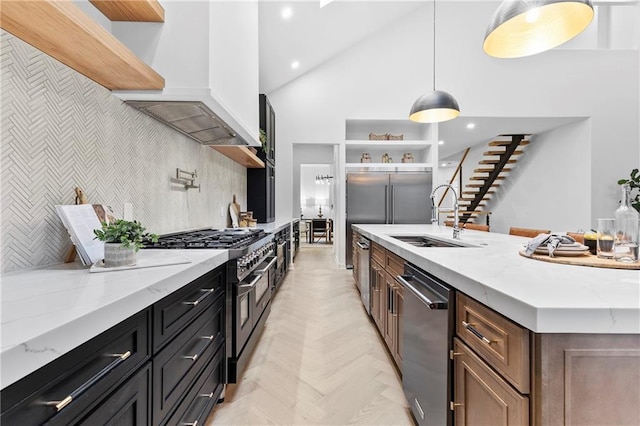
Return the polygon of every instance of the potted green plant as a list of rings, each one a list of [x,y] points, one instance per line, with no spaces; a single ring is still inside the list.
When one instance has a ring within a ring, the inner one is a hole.
[[[621,179],[616,182],[620,185],[628,184],[631,190],[631,204],[634,209],[640,213],[640,176],[639,169],[636,168],[631,171],[629,179]],[[633,196],[635,190],[635,198]]]
[[[259,139],[261,143],[263,151],[266,153],[267,153],[267,137],[266,132],[262,129],[260,129],[260,134]]]
[[[142,241],[147,239],[157,243],[158,237],[156,234],[149,234],[139,221],[129,221],[120,219],[110,223],[102,222],[102,228],[93,230],[97,239],[104,242],[104,261],[105,267],[110,267],[131,266],[136,264],[136,252],[143,246]]]

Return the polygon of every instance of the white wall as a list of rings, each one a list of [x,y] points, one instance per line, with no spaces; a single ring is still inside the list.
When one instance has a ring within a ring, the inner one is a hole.
[[[323,165],[324,174],[336,169],[328,165],[333,165],[333,145],[328,144],[324,145],[303,145],[295,144],[290,146],[292,147],[292,160],[286,164],[291,166],[290,172],[292,177],[289,181],[292,189],[290,193],[284,191],[279,183],[286,180],[286,176],[280,179],[280,175],[284,168],[282,162],[278,162],[276,177],[277,183],[276,198],[277,196],[276,209],[276,214],[278,218],[293,218],[300,217],[300,208],[302,200],[300,199],[302,178],[301,173],[301,165]],[[279,201],[287,196],[291,195],[291,198],[286,205],[290,210],[280,216],[278,214],[279,208],[286,203]],[[279,158],[280,158],[280,152],[276,151]]]
[[[529,117],[558,116],[592,118],[583,149],[590,150],[591,163],[578,165],[572,162],[568,167],[574,172],[580,171],[591,190],[590,221],[616,210],[619,173],[634,168],[640,155],[638,120],[639,67],[638,50],[554,50],[526,58],[503,60],[489,57],[480,49],[485,29],[495,8],[495,3],[475,2],[442,3],[438,6],[437,87],[455,94],[464,116]],[[270,94],[270,99],[278,114],[277,138],[279,162],[278,185],[283,197],[277,197],[278,204],[289,202],[291,168],[284,164],[290,157],[291,143],[308,142],[330,143],[343,140],[345,119],[350,117],[388,119],[405,118],[415,98],[431,87],[431,58],[429,22],[431,9],[428,5],[394,25],[383,29],[375,36]],[[558,168],[548,170],[549,179],[556,183],[550,190],[555,196],[578,202],[572,188],[562,183],[566,170]],[[519,211],[511,219],[516,222],[527,215],[527,211]],[[561,140],[543,145],[552,151]],[[292,207],[289,203],[278,210],[289,213]]]

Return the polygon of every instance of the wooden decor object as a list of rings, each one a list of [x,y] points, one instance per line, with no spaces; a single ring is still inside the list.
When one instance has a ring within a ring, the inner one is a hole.
[[[530,238],[534,238],[541,234],[550,234],[551,232],[550,230],[546,230],[532,229],[525,228],[511,227],[508,235],[521,236]]]
[[[603,259],[591,254],[587,251],[584,255],[567,257],[562,256],[550,257],[546,254],[534,254],[529,258],[536,260],[553,263],[572,265],[617,269],[640,270],[640,263],[625,263],[616,261],[612,259]],[[522,249],[519,253],[522,257],[528,257]]]
[[[164,88],[164,78],[142,61],[132,52],[101,26],[85,14],[69,0],[42,0],[30,1],[16,0],[14,1],[3,1],[0,10],[0,27],[110,90],[160,89]]]
[[[226,156],[236,162],[247,168],[265,168],[264,162],[246,146],[210,146],[215,150]]]
[[[164,10],[157,0],[88,0],[111,21],[151,22],[164,22]]]

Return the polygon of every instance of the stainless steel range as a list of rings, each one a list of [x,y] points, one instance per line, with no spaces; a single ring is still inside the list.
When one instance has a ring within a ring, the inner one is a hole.
[[[144,244],[146,249],[228,249],[226,300],[226,327],[227,383],[236,383],[250,356],[260,335],[271,308],[270,302],[275,280],[277,260],[273,235],[265,233],[263,229],[249,228],[235,228],[223,230],[204,229],[161,235],[156,243],[148,242]]]

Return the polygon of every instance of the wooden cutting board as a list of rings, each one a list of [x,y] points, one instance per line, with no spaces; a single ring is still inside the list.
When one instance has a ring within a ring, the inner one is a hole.
[[[534,254],[529,258],[536,260],[553,263],[584,266],[617,269],[640,270],[640,263],[624,263],[618,262],[612,259],[603,259],[589,253],[580,256],[562,257],[563,256],[550,257],[546,254]],[[524,254],[524,250],[520,250],[519,254],[524,257],[529,257]]]

